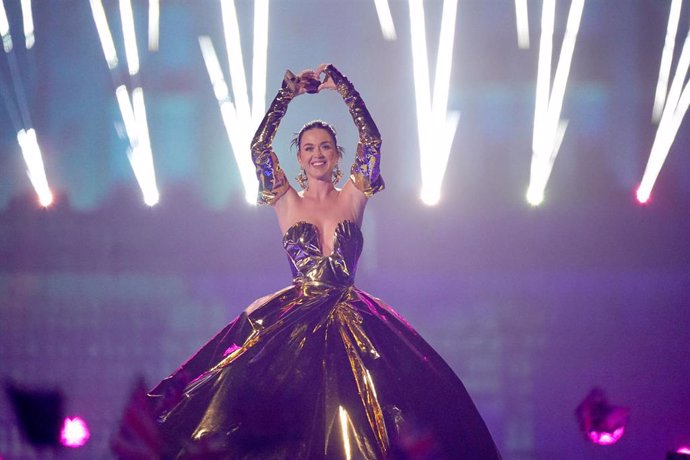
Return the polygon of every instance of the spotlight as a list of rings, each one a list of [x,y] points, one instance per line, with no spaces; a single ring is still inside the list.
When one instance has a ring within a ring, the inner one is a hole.
[[[61,444],[67,447],[74,448],[83,447],[90,437],[90,432],[86,423],[81,417],[69,417],[64,420],[61,432]]]
[[[641,189],[642,188],[638,188],[636,192],[636,196],[637,200],[640,204],[645,204],[649,201],[650,196],[649,192]]]
[[[576,414],[580,428],[588,441],[600,445],[610,445],[618,442],[623,435],[629,418],[629,408],[614,406],[608,403],[605,393],[599,388],[593,388],[587,396],[576,409]]]

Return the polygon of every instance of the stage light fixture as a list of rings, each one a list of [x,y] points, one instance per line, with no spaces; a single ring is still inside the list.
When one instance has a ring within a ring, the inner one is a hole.
[[[83,418],[76,416],[74,417],[69,417],[65,418],[60,435],[60,441],[63,446],[72,448],[76,448],[84,446],[90,437],[90,432],[87,424]]]
[[[615,406],[609,403],[603,389],[594,387],[576,409],[576,415],[579,427],[587,440],[595,444],[604,446],[614,444],[620,440],[625,433],[625,429],[629,419],[630,410],[625,407]]]

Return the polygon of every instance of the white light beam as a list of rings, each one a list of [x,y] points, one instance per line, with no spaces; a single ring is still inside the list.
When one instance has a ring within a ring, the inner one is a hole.
[[[17,137],[27,169],[27,174],[38,196],[40,204],[45,207],[49,206],[53,201],[53,195],[49,188],[46,176],[41,153],[34,128],[26,130],[23,129],[17,132]]]
[[[530,47],[529,28],[527,0],[515,0],[516,22],[517,37],[518,47],[521,49],[527,49]]]
[[[118,59],[111,32],[107,22],[107,19],[101,0],[90,0],[90,2],[92,13],[99,37],[100,42],[104,53],[105,59],[110,70],[112,70],[116,68],[118,64]]]
[[[239,29],[234,0],[221,0],[221,6],[225,41],[227,52],[234,98],[239,121],[246,121],[251,119],[251,115],[248,96],[241,46]],[[249,126],[244,127],[249,130]]]
[[[23,22],[23,26],[25,39],[25,45],[26,49],[31,49],[35,42],[35,35],[33,18],[32,9],[32,4],[31,0],[21,0],[21,6]]]
[[[234,0],[220,0],[225,42],[228,59],[234,103],[230,101],[227,85],[211,40],[207,37],[200,37],[199,42],[206,66],[222,116],[244,187],[246,201],[251,204],[256,204],[258,185],[254,166],[249,155],[252,134],[263,116],[265,107],[267,50],[268,46],[268,22],[269,0],[256,0],[255,5],[252,75],[252,104],[250,108],[246,77],[240,40],[239,27]]]
[[[552,87],[550,81],[553,46],[553,33],[555,18],[555,0],[543,0],[540,46],[535,107],[535,116],[532,147],[533,151],[530,172],[530,181],[527,193],[527,199],[530,204],[536,206],[542,203],[546,186],[567,127],[567,121],[561,120],[561,113],[564,96],[584,6],[584,0],[572,0],[560,53]]]
[[[269,0],[255,0],[254,19],[253,59],[252,76],[252,127],[258,126],[264,114],[266,93],[267,54],[268,46],[268,34]]]
[[[682,0],[673,0],[670,10],[664,46],[661,60],[658,80],[656,88],[653,108],[652,119],[654,122],[658,122],[662,114],[665,102],[673,56],[682,3]]]
[[[159,37],[160,15],[160,0],[149,0],[148,29],[148,47],[149,51],[157,51],[159,48]]]
[[[122,28],[125,46],[125,54],[128,66],[129,75],[132,76],[137,75],[140,69],[140,66],[136,36],[134,22],[134,17],[132,9],[131,0],[120,0],[119,3]]]
[[[155,176],[155,172],[148,128],[142,88],[138,87],[133,90],[131,99],[125,86],[121,85],[116,90],[116,96],[130,145],[128,157],[134,173],[143,195],[144,201],[147,205],[152,206],[158,203],[159,199]]]
[[[690,31],[686,37],[661,117],[655,138],[645,170],[643,177],[637,191],[637,197],[640,202],[645,202],[649,199],[651,192],[669,152],[686,111],[690,100],[690,82],[684,84],[690,65]]]
[[[377,13],[382,33],[385,40],[392,41],[397,39],[397,36],[389,5],[388,0],[374,0]]]
[[[422,182],[421,200],[425,203],[432,206],[439,202],[441,189],[453,140],[459,119],[459,112],[447,112],[449,86],[457,8],[457,0],[444,0],[442,15],[434,85],[432,98],[429,79],[429,66],[427,49],[423,0],[410,0],[411,39],[413,60],[413,70],[417,111],[418,132],[420,148],[420,163]]]
[[[0,36],[2,39],[4,51],[7,53],[10,53],[13,47],[10,31],[10,27],[3,0],[0,0]]]

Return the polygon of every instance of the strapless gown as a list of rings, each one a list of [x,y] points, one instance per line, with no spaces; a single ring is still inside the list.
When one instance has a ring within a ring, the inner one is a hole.
[[[154,403],[167,452],[173,458],[284,459],[467,459],[488,460],[501,458],[489,432],[458,376],[403,318],[382,301],[355,287],[353,282],[364,239],[358,225],[345,220],[337,225],[333,238],[333,254],[323,255],[316,225],[300,221],[287,231],[282,239],[295,277],[292,285],[262,300],[229,324],[176,371],[148,394]]]

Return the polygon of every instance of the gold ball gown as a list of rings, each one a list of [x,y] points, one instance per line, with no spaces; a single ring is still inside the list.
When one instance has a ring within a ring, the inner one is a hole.
[[[355,287],[353,281],[363,242],[361,230],[349,220],[339,223],[333,236],[333,253],[326,256],[321,251],[317,227],[307,222],[298,222],[285,233],[282,242],[293,269],[294,283],[271,296],[248,314],[242,313],[171,376],[149,393],[159,404],[160,426],[172,457],[191,458],[203,451],[219,458],[246,459],[372,459],[395,458],[496,459],[500,457],[484,423],[459,378],[445,362],[400,315],[382,301]]]

